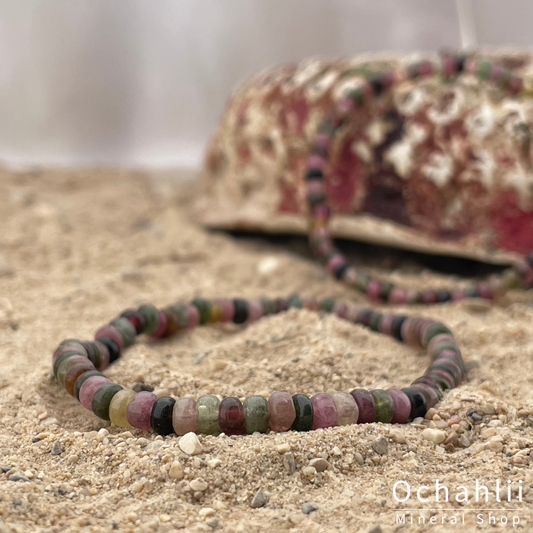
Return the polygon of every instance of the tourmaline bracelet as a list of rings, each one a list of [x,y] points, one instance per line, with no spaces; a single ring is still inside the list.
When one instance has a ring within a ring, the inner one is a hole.
[[[162,435],[194,433],[239,435],[260,432],[306,431],[350,424],[378,422],[403,424],[422,416],[442,398],[445,391],[458,385],[466,375],[463,360],[451,331],[443,324],[433,320],[381,312],[327,298],[320,300],[293,295],[287,298],[269,299],[212,299],[196,298],[189,304],[175,304],[160,310],[149,304],[125,311],[117,318],[96,332],[94,341],[64,340],[53,354],[53,373],[61,385],[85,407],[101,418],[121,427],[152,431]],[[329,391],[309,396],[281,391],[272,392],[268,398],[258,395],[246,397],[243,401],[236,397],[221,398],[215,395],[204,395],[196,399],[188,397],[176,398],[165,396],[159,397],[148,391],[135,392],[113,383],[101,372],[121,356],[124,349],[133,344],[137,335],[145,334],[154,338],[161,338],[202,325],[220,323],[248,324],[265,316],[283,312],[290,308],[301,308],[335,315],[356,324],[364,325],[374,331],[389,335],[401,342],[425,348],[432,361],[424,374],[404,389],[373,390],[355,389],[350,392]]]
[[[352,117],[372,101],[399,83],[439,75],[446,81],[454,79],[458,75],[470,75],[482,80],[487,80],[510,95],[527,99],[533,98],[533,83],[527,83],[507,70],[483,60],[459,56],[445,56],[439,62],[423,61],[398,70],[373,74],[340,100],[334,109],[320,125],[309,155],[305,172],[307,201],[310,215],[309,240],[313,253],[332,275],[364,294],[372,301],[380,301],[392,304],[431,304],[467,298],[478,298],[491,299],[513,288],[533,288],[533,251],[521,262],[508,269],[500,276],[493,276],[487,281],[480,282],[463,290],[435,290],[429,289],[421,291],[399,287],[392,283],[375,279],[366,273],[357,270],[335,246],[328,228],[330,216],[325,179],[328,156],[332,141],[338,131],[347,125]]]

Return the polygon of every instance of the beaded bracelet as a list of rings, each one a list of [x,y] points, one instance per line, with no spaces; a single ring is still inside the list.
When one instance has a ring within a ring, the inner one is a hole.
[[[378,422],[403,424],[423,415],[443,398],[443,392],[458,385],[465,375],[463,359],[451,331],[443,324],[433,320],[381,312],[327,298],[320,300],[293,295],[288,298],[268,299],[195,299],[189,304],[174,304],[160,310],[149,304],[142,305],[136,310],[130,309],[96,332],[94,341],[64,340],[53,354],[53,373],[61,385],[85,407],[101,418],[121,427],[131,427],[143,430],[152,430],[161,435],[194,433],[236,435],[272,431],[304,431],[350,424]],[[177,399],[167,396],[157,397],[153,392],[126,390],[108,379],[100,372],[120,357],[123,349],[133,344],[136,336],[144,333],[154,338],[161,338],[202,325],[220,323],[248,324],[268,315],[280,313],[290,308],[301,308],[328,313],[387,335],[405,343],[425,348],[432,361],[425,373],[403,389],[374,390],[354,389],[350,393],[334,391],[316,394],[310,398],[306,395],[278,391],[271,393],[268,399],[258,395],[246,397],[243,401],[236,397],[200,396],[197,400],[187,397]]]
[[[533,251],[520,263],[508,269],[500,276],[493,276],[487,281],[481,282],[462,290],[412,290],[396,286],[392,283],[375,279],[366,273],[357,270],[335,246],[328,228],[330,213],[324,177],[330,147],[335,134],[358,112],[374,98],[383,94],[399,83],[410,80],[416,80],[439,74],[447,81],[462,73],[476,76],[480,80],[488,80],[511,95],[531,99],[533,95],[533,83],[527,83],[510,72],[483,60],[458,56],[444,56],[440,62],[423,61],[402,69],[370,75],[359,87],[352,90],[340,100],[334,109],[320,125],[308,158],[305,172],[307,201],[310,213],[309,240],[313,253],[332,275],[364,294],[372,301],[381,301],[393,304],[431,304],[467,298],[476,298],[492,299],[512,288],[533,288]]]

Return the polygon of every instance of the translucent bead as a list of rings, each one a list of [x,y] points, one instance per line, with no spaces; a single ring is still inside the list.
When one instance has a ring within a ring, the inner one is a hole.
[[[151,392],[143,391],[135,395],[129,403],[126,410],[126,417],[128,424],[135,428],[142,430],[149,431],[152,429],[150,422],[152,409],[154,404],[157,400],[157,396]]]
[[[268,400],[268,405],[269,425],[272,430],[278,432],[288,431],[291,427],[296,417],[295,409],[292,397],[289,392],[276,391],[271,394]]]
[[[79,362],[71,365],[65,375],[64,382],[65,388],[70,395],[74,395],[74,387],[77,380],[80,375],[86,372],[95,370],[94,365],[87,359],[83,362]]]
[[[353,389],[350,393],[354,399],[358,407],[359,413],[358,423],[371,423],[375,421],[375,412],[374,399],[370,392],[364,389]]]
[[[394,414],[393,405],[393,401],[390,395],[384,390],[376,389],[369,391],[372,395],[374,400],[375,414],[375,422],[390,423]]]
[[[101,385],[105,383],[109,383],[109,379],[104,376],[93,376],[86,380],[81,387],[79,393],[79,400],[82,405],[88,410],[92,410],[92,400],[94,395],[96,391]]]
[[[245,423],[245,430],[247,434],[251,434],[255,432],[266,433],[269,429],[268,406],[267,400],[262,396],[255,395],[245,398],[243,404],[243,408]]]
[[[192,398],[179,398],[174,406],[172,420],[174,431],[176,435],[181,436],[187,433],[192,432],[196,433],[198,431],[196,417],[196,400]]]
[[[120,385],[110,382],[101,385],[94,393],[91,404],[91,409],[95,415],[104,420],[110,420],[109,413],[109,407],[114,395],[123,389]]]
[[[126,414],[128,405],[135,396],[136,394],[133,390],[123,389],[116,393],[111,400],[109,407],[109,417],[111,422],[117,426],[125,428],[131,427],[127,420]]]
[[[220,432],[218,421],[218,419],[220,400],[215,395],[203,395],[198,398],[196,408],[196,415],[198,431],[200,433],[210,435],[215,434]]]
[[[174,405],[176,400],[174,398],[167,396],[163,396],[158,398],[153,405],[151,414],[150,423],[153,430],[160,435],[168,435],[173,432],[172,417]]]
[[[390,423],[397,424],[402,424],[406,423],[409,417],[410,413],[411,407],[409,399],[405,393],[400,390],[394,389],[388,389],[386,392],[390,395],[393,401],[393,416]]]
[[[292,396],[296,417],[290,429],[294,431],[310,431],[313,423],[313,408],[311,400],[306,394],[296,394]]]
[[[336,391],[327,391],[332,397],[335,403],[337,410],[337,425],[341,426],[355,424],[358,422],[359,410],[353,396],[347,393]]]
[[[331,395],[326,393],[318,393],[311,397],[311,401],[313,406],[313,422],[312,429],[325,428],[336,426],[338,422],[337,417],[338,417],[336,404]]]
[[[239,399],[235,397],[229,397],[223,399],[220,404],[219,409],[218,422],[221,431],[228,435],[242,435],[245,431],[243,405]]]

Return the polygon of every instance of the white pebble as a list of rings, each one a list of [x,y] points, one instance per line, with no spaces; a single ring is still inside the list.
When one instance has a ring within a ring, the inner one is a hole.
[[[183,468],[179,461],[176,460],[172,462],[172,463],[169,470],[169,476],[170,478],[175,480],[179,480],[183,478],[184,474]]]
[[[341,456],[342,454],[342,452],[339,447],[335,446],[332,450],[332,454],[336,456]]]
[[[201,478],[194,478],[190,483],[190,488],[195,492],[202,492],[206,490],[208,486],[207,482]]]
[[[313,477],[316,475],[317,471],[314,467],[310,466],[309,466],[302,468],[302,474],[308,477]]]
[[[189,455],[196,455],[202,453],[203,449],[201,444],[196,434],[192,432],[189,432],[181,437],[178,443],[181,450],[185,453]]]
[[[280,454],[284,454],[290,451],[291,449],[290,444],[285,442],[277,446],[277,450]]]
[[[439,444],[445,440],[447,435],[445,431],[440,430],[436,429],[427,428],[422,432],[422,436],[426,439],[434,443],[435,444]]]
[[[257,271],[259,274],[266,275],[270,274],[277,270],[279,266],[279,262],[277,258],[272,256],[268,256],[258,262],[257,267]]]
[[[392,440],[397,443],[401,444],[405,444],[406,443],[406,439],[404,435],[401,431],[396,429],[392,429],[389,434]]]
[[[208,507],[200,509],[199,514],[200,516],[205,517],[214,515],[216,511],[213,508]]]

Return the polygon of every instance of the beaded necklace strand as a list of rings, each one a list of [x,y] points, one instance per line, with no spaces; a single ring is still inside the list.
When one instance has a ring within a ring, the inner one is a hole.
[[[333,139],[339,130],[345,126],[356,113],[360,111],[375,98],[383,94],[399,83],[410,80],[414,81],[440,74],[446,82],[463,73],[475,76],[480,80],[488,80],[512,96],[527,98],[533,98],[533,84],[524,81],[510,72],[488,62],[460,56],[446,56],[439,62],[422,61],[403,69],[372,75],[341,99],[334,109],[320,125],[309,155],[305,172],[307,201],[310,213],[309,242],[313,253],[332,275],[365,295],[372,301],[393,304],[432,304],[471,298],[493,299],[513,288],[531,288],[533,284],[533,251],[521,262],[506,270],[499,276],[492,276],[486,281],[480,282],[462,290],[421,290],[407,289],[373,278],[367,273],[357,270],[335,246],[327,225],[331,214],[327,204],[325,177],[329,150]]]
[[[443,324],[433,320],[381,312],[328,298],[319,301],[293,295],[288,298],[268,299],[195,299],[189,304],[174,304],[160,310],[149,304],[142,305],[136,310],[126,310],[119,317],[97,331],[94,341],[64,340],[53,354],[53,373],[61,385],[85,407],[101,418],[121,427],[131,427],[143,430],[152,430],[161,435],[195,433],[236,435],[272,431],[304,431],[350,424],[378,422],[403,424],[423,415],[443,398],[443,392],[459,385],[465,374],[463,359],[451,331]],[[137,335],[144,334],[157,339],[202,325],[221,323],[249,324],[264,316],[281,313],[290,308],[301,308],[335,315],[351,322],[390,336],[401,342],[424,348],[432,361],[423,375],[403,389],[373,390],[355,389],[350,392],[329,391],[311,396],[280,391],[272,392],[268,398],[256,395],[240,399],[236,397],[221,398],[215,395],[204,395],[196,399],[185,397],[177,399],[167,396],[158,397],[149,391],[134,392],[112,382],[100,372],[122,356],[122,350],[133,344]]]
[[[327,298],[320,301],[293,295],[285,299],[195,299],[189,304],[175,304],[160,310],[146,303],[135,310],[126,310],[119,317],[97,331],[94,341],[64,340],[53,354],[53,373],[61,385],[85,407],[101,418],[121,427],[131,427],[167,435],[173,432],[180,436],[190,432],[208,434],[225,433],[229,435],[271,431],[304,431],[357,423],[405,423],[423,415],[441,400],[445,391],[459,385],[466,374],[461,353],[450,330],[443,324],[433,320],[381,312]],[[244,398],[204,395],[196,399],[185,397],[177,399],[167,396],[158,397],[151,392],[127,390],[107,379],[101,372],[122,355],[122,351],[133,343],[137,335],[145,334],[154,338],[166,337],[202,325],[220,323],[248,324],[268,315],[283,312],[290,308],[302,308],[331,314],[390,336],[399,341],[426,349],[432,361],[425,373],[403,389],[374,390],[354,389],[350,393],[330,391],[312,396],[275,391],[267,398],[257,395]],[[423,61],[407,68],[371,76],[342,99],[319,128],[306,167],[307,198],[310,212],[309,241],[314,253],[332,275],[366,295],[369,299],[394,304],[431,304],[472,297],[491,299],[512,288],[529,288],[533,286],[533,253],[500,275],[463,290],[409,290],[376,279],[355,269],[335,246],[328,229],[329,215],[324,177],[329,148],[336,133],[354,113],[401,81],[419,79],[438,74],[449,80],[462,73],[473,74],[481,80],[489,80],[514,96],[533,98],[533,85],[490,63],[469,58],[447,56],[439,64]]]

